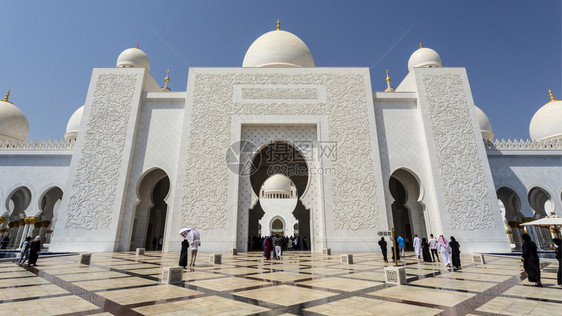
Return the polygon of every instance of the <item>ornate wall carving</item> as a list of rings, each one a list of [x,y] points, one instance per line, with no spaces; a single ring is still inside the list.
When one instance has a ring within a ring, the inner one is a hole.
[[[251,88],[242,88],[242,99],[318,99],[318,92],[316,88],[297,88],[299,87],[291,88],[260,88],[255,87]]]
[[[66,228],[93,230],[108,229],[111,222],[116,194],[116,190],[126,137],[137,76],[136,74],[100,74],[97,79],[95,90],[91,106],[81,152],[72,187],[72,194],[70,198],[67,213]]]
[[[476,138],[469,110],[470,105],[464,90],[461,76],[457,74],[424,74],[423,79],[430,118],[431,129],[435,143],[440,176],[444,192],[446,209],[451,229],[463,230],[486,229],[491,229],[495,228],[493,210],[490,204],[490,199],[483,169],[482,161],[479,157],[477,145],[481,140]]]
[[[337,159],[331,162],[334,172],[331,176],[332,196],[333,205],[328,205],[325,214],[333,219],[333,229],[365,229],[378,227],[378,213],[376,190],[377,183],[371,156],[371,145],[374,140],[370,138],[364,74],[311,73],[307,74],[261,73],[221,73],[198,73],[194,79],[191,132],[187,137],[188,154],[185,158],[185,178],[183,186],[182,213],[182,225],[191,225],[204,229],[221,229],[227,226],[227,214],[238,206],[227,204],[228,169],[225,162],[225,155],[230,142],[231,118],[235,115],[321,115],[328,119],[329,140],[337,142]],[[313,99],[297,103],[287,99],[279,100],[255,101],[264,95],[263,89],[283,89],[291,85],[326,86],[326,102],[320,102]],[[233,102],[233,87],[237,85],[263,85],[260,90],[249,89],[244,92],[246,98],[255,99],[250,102]]]

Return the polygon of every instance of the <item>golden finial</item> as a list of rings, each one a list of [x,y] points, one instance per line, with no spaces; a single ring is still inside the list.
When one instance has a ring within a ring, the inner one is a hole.
[[[9,89],[6,94],[4,99],[3,100],[3,101],[7,102],[11,102],[9,100],[9,96],[11,91]]]
[[[277,30],[280,30],[280,22],[278,18],[277,23]]]
[[[168,69],[167,72],[166,76],[164,80],[165,81],[165,85],[164,88],[168,88],[168,84],[170,80],[169,77],[170,69]]]
[[[139,43],[137,43],[136,46],[137,50],[139,47]]]
[[[549,89],[550,100],[553,101],[555,101],[555,98],[554,98],[551,90]],[[9,90],[8,93],[9,95]]]
[[[419,47],[421,50],[422,46],[421,42],[419,42],[419,43]]]
[[[391,80],[388,73],[388,69],[386,69],[386,82],[390,83]]]

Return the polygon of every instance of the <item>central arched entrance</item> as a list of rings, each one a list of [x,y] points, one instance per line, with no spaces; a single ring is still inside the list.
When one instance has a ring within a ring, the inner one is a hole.
[[[131,250],[138,248],[144,248],[149,251],[154,250],[162,250],[167,211],[167,206],[166,199],[170,190],[170,181],[168,175],[161,169],[157,168],[146,173],[139,182],[137,191],[138,201],[135,210],[134,222],[130,246]]]
[[[293,227],[298,224],[301,241],[305,236],[310,242],[311,234],[310,210],[304,206],[300,198],[307,189],[309,178],[306,160],[302,153],[292,144],[286,141],[273,141],[261,148],[254,156],[252,162],[252,169],[250,175],[250,182],[253,190],[258,199],[257,203],[249,210],[248,243],[251,250],[262,250],[258,240],[266,235],[275,235],[291,237],[293,233]],[[276,176],[284,176],[289,178],[293,189],[282,190],[278,192],[274,190],[270,191],[264,190],[264,185],[269,178]],[[276,213],[277,206],[290,207],[289,214],[282,212]],[[263,220],[260,231],[260,220],[270,218],[271,221],[264,225]]]
[[[419,180],[411,171],[401,168],[393,172],[389,180],[389,189],[394,201],[391,206],[394,226],[396,235],[402,236],[407,242],[406,246],[408,250],[413,250],[413,238],[416,233],[419,238],[428,237],[425,222],[423,205],[419,201],[421,194],[421,188]]]

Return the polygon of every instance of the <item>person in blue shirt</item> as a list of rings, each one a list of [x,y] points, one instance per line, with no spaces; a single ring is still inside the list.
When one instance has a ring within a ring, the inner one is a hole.
[[[400,253],[401,256],[404,257],[405,257],[405,242],[401,235],[399,235],[398,239],[397,237],[398,246]]]

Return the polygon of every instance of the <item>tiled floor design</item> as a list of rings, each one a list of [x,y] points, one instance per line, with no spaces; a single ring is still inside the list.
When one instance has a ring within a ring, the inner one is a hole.
[[[487,256],[487,265],[474,267],[468,256],[463,258],[463,270],[457,271],[448,270],[438,263],[418,263],[410,253],[405,260],[408,284],[401,286],[385,285],[384,280],[384,266],[379,255],[374,253],[354,253],[354,265],[341,264],[339,255],[326,256],[301,252],[286,252],[282,260],[268,262],[263,260],[260,253],[242,253],[236,256],[223,255],[222,265],[207,264],[208,256],[200,254],[195,267],[184,272],[182,285],[159,285],[161,267],[176,265],[178,253],[147,252],[143,257],[128,253],[94,253],[90,266],[78,264],[78,256],[40,258],[38,267],[22,268],[11,262],[0,262],[0,311],[6,315],[421,315],[562,315],[562,288],[556,284],[557,263],[543,261],[543,288],[536,288],[528,281],[518,258]]]

